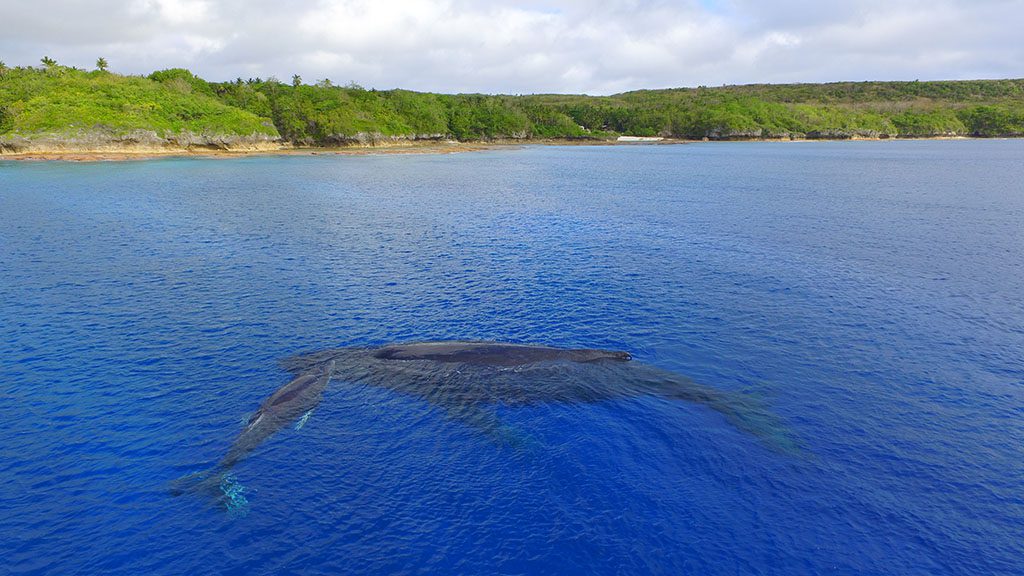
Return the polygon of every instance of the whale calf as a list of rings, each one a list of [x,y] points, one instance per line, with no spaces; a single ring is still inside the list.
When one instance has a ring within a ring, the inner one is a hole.
[[[319,403],[335,368],[334,361],[327,361],[321,365],[303,372],[273,393],[248,419],[245,425],[220,461],[210,469],[183,477],[173,482],[171,488],[172,495],[180,495],[189,491],[205,491],[215,494],[219,491],[225,477],[237,463],[247,456],[267,439],[299,418],[306,419]]]
[[[295,377],[263,402],[215,468],[177,481],[173,493],[184,493],[190,486],[215,486],[230,469],[276,432],[307,414],[320,403],[324,389],[332,379],[349,384],[375,386],[420,399],[441,409],[449,420],[463,424],[502,444],[514,439],[495,413],[495,406],[522,406],[549,403],[593,403],[619,398],[650,396],[701,404],[717,412],[738,429],[756,436],[780,452],[796,450],[778,419],[750,395],[720,390],[696,383],[686,377],[633,360],[628,352],[612,350],[561,348],[542,345],[479,341],[428,341],[377,346],[333,348],[282,359],[281,365]]]

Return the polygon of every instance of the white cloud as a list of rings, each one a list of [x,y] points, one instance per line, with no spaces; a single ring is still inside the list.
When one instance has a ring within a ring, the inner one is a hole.
[[[154,0],[153,4],[157,5],[161,17],[168,23],[172,25],[192,25],[201,24],[208,16],[208,7],[206,2],[202,0]]]
[[[599,3],[577,0],[314,0],[93,0],[87,3],[70,0],[0,0],[0,58],[9,64],[35,64],[45,54],[69,65],[90,66],[97,56],[105,56],[116,71],[139,73],[182,65],[212,80],[254,76],[288,78],[296,72],[309,81],[328,77],[340,83],[355,80],[366,86],[440,91],[609,93],[628,89],[758,82],[1001,77],[1024,77],[1024,44],[1018,38],[1024,26],[1024,0],[859,0],[806,2],[802,0],[610,0]]]

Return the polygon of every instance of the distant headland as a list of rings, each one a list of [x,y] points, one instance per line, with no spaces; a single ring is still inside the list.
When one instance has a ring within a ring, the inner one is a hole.
[[[326,79],[308,85],[297,75],[285,82],[272,78],[209,83],[184,69],[161,70],[144,77],[110,73],[102,57],[93,71],[64,66],[43,57],[41,66],[8,66],[0,61],[0,155],[160,154],[190,152],[265,152],[291,149],[409,147],[472,147],[495,142],[558,142],[601,143],[623,140],[764,140],[1013,137],[1024,136],[1024,79],[959,81],[849,82],[818,84],[745,85],[633,91],[610,96],[442,94],[366,89],[353,83],[339,87]]]

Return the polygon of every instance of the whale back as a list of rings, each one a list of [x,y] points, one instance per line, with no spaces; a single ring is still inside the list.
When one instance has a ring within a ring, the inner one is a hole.
[[[380,348],[372,355],[379,360],[413,360],[493,366],[520,366],[542,362],[563,361],[582,363],[602,361],[628,361],[632,357],[626,352],[589,349],[564,349],[538,345],[530,345],[489,342],[475,342],[445,341],[393,345]]]

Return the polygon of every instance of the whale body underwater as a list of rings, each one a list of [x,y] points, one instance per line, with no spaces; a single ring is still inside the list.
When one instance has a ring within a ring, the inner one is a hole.
[[[281,365],[295,377],[267,398],[250,418],[221,460],[208,470],[187,476],[172,483],[172,494],[208,489],[215,493],[233,467],[274,434],[298,420],[301,426],[320,402],[331,379],[351,384],[374,386],[413,396],[441,409],[450,421],[466,425],[497,443],[515,446],[518,436],[510,427],[503,425],[493,409],[497,406],[524,406],[548,403],[592,403],[620,398],[652,396],[701,404],[721,414],[730,424],[761,439],[769,447],[787,453],[795,448],[777,417],[767,411],[755,396],[724,391],[693,382],[689,378],[633,360],[630,354],[622,351],[560,348],[541,345],[470,341],[435,341],[368,347],[334,348],[282,359]]]

